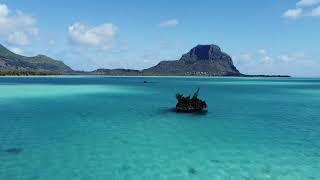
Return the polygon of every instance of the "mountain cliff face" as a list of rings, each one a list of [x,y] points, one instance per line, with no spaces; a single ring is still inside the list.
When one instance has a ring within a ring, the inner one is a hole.
[[[10,51],[6,48],[0,44],[0,71],[38,71],[49,72],[68,73],[73,71],[71,68],[66,65],[61,61],[58,61],[43,55],[39,55],[34,57],[27,57],[16,54]]]
[[[143,74],[148,75],[192,75],[215,76],[238,76],[242,75],[233,64],[231,57],[227,54],[221,51],[219,47],[215,45],[198,45],[190,50],[190,51],[182,56],[180,60],[172,61],[162,61],[157,65],[148,69],[142,70]]]

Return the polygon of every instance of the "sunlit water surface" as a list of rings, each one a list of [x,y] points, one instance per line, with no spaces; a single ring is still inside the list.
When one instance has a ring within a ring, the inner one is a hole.
[[[221,179],[250,180],[277,179],[281,180],[320,179],[320,79],[292,78],[285,79],[269,78],[186,78],[168,77],[164,78],[140,77],[25,77],[16,78],[6,77],[0,79],[0,180],[7,180],[125,180],[182,180],[195,179],[204,180]],[[209,106],[208,114],[202,115],[177,114],[171,110],[175,105],[175,92],[190,94],[200,87],[200,97],[206,100]]]

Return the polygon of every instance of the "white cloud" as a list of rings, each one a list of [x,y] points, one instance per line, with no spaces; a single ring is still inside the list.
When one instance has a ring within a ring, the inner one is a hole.
[[[21,48],[15,47],[8,47],[9,50],[17,54],[23,54],[24,52]]]
[[[260,49],[258,52],[261,54],[267,54],[267,50],[265,49]]]
[[[320,57],[311,54],[307,54],[303,51],[299,51],[292,53],[285,53],[277,54],[266,52],[264,55],[259,52],[255,53],[244,53],[246,54],[250,54],[250,60],[247,59],[247,56],[242,56],[245,54],[241,54],[235,58],[234,57],[234,62],[236,66],[242,73],[249,74],[277,74],[301,76],[319,76],[320,74],[318,70],[320,67]]]
[[[300,1],[296,3],[296,8],[292,9],[288,9],[283,15],[285,17],[293,19],[296,19],[303,16],[304,17],[316,17],[320,16],[320,5],[317,4],[320,4],[320,0],[300,0]]]
[[[248,53],[243,53],[245,54],[241,54],[239,57],[243,60],[248,61],[252,60],[252,55]]]
[[[19,45],[21,46],[28,45],[30,42],[28,35],[24,32],[20,32],[18,31],[16,32],[15,32],[9,35],[8,40],[9,43],[12,44]]]
[[[73,25],[69,26],[68,31],[69,29],[69,36],[72,43],[72,44],[77,45],[96,48],[102,49],[106,50],[112,48],[114,41],[116,35],[118,31],[118,27],[113,24],[109,23],[102,24],[97,26],[90,26],[80,23],[74,23]]]
[[[180,22],[176,19],[169,19],[171,20],[167,20],[160,23],[159,26],[163,28],[174,27],[178,25],[179,23]]]
[[[51,39],[51,41],[50,39],[48,43],[50,44],[48,45],[52,45],[52,46],[56,44],[56,41]]]
[[[313,9],[312,10],[310,14],[310,16],[320,16],[320,6],[317,7]]]
[[[303,9],[301,8],[298,8],[294,9],[290,9],[286,11],[283,15],[285,17],[293,19],[296,19],[303,15]]]
[[[283,55],[278,56],[278,59],[284,62],[288,62],[292,60],[292,58],[288,55],[285,54]]]
[[[16,45],[27,45],[29,44],[31,39],[37,35],[38,35],[38,29],[36,25],[36,19],[32,16],[26,14],[21,11],[18,10],[14,12],[11,12],[11,11],[6,4],[0,4],[0,38],[6,41],[11,44]]]
[[[269,56],[267,55],[261,58],[263,59],[263,60],[267,62],[273,59]]]
[[[7,16],[9,13],[10,12],[8,8],[5,4],[0,4],[0,17],[3,16]]]
[[[300,6],[312,6],[317,4],[320,3],[320,0],[301,0],[295,5]]]

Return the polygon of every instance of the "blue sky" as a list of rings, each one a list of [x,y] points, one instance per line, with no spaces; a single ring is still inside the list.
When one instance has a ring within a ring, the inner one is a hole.
[[[288,74],[296,76],[320,76],[320,0],[280,0],[257,1],[250,0],[236,1],[227,0],[223,1],[209,0],[188,1],[152,0],[144,0],[128,1],[122,0],[86,1],[60,0],[50,1],[30,0],[26,1],[16,0],[1,0],[0,5],[0,42],[14,51],[24,55],[30,56],[38,54],[44,54],[63,61],[68,65],[77,70],[92,70],[96,68],[131,68],[142,69],[156,64],[162,60],[175,60],[197,44],[217,44],[226,52],[232,56],[235,64],[243,73],[260,74]]]

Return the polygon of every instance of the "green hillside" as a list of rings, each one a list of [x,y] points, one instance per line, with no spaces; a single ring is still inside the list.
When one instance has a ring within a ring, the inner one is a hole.
[[[27,71],[48,72],[52,72],[63,73],[72,72],[73,70],[62,62],[62,61],[55,60],[51,58],[44,55],[40,55],[33,57],[28,57],[16,54],[12,52],[2,45],[0,43],[0,71]]]

